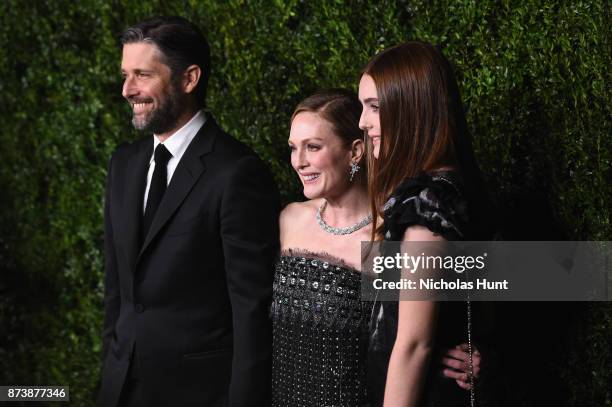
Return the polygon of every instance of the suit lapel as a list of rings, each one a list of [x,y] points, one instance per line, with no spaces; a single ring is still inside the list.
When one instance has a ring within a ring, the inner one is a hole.
[[[201,175],[205,170],[205,166],[202,161],[201,156],[211,151],[213,147],[215,138],[219,128],[212,117],[209,114],[205,123],[191,142],[180,161],[175,171],[153,220],[151,226],[140,251],[139,259],[155,237],[183,202]]]
[[[141,219],[143,215],[143,200],[146,183],[146,176],[150,159],[153,151],[153,140],[150,138],[143,140],[135,156],[131,159],[127,165],[127,180],[125,188],[125,207],[123,212],[125,216],[124,221],[127,246],[127,257],[132,270],[135,270],[136,258],[140,248],[140,235]]]

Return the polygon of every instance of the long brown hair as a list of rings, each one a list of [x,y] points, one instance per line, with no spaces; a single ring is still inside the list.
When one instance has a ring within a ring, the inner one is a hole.
[[[465,124],[465,119],[456,81],[450,64],[438,49],[430,44],[419,41],[410,41],[387,49],[378,54],[367,64],[362,73],[370,76],[375,83],[378,95],[381,136],[378,160],[372,156],[372,146],[368,145],[368,161],[370,172],[368,179],[368,191],[370,196],[372,213],[382,217],[384,203],[404,179],[444,168],[462,170],[469,155],[473,161]],[[377,219],[374,215],[373,238],[381,238],[382,226],[377,229]]]

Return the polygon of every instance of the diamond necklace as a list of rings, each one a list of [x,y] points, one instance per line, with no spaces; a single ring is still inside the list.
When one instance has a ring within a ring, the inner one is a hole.
[[[372,214],[370,214],[355,224],[350,226],[339,228],[333,227],[329,225],[323,220],[322,216],[325,209],[327,205],[327,201],[324,201],[322,205],[318,209],[316,215],[316,219],[320,227],[325,231],[332,234],[339,235],[345,235],[350,234],[364,227],[372,222]]]

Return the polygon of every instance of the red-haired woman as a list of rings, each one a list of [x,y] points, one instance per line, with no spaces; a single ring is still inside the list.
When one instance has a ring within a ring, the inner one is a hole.
[[[360,407],[368,405],[365,382],[369,311],[371,305],[360,300],[361,241],[370,239],[372,219],[367,194],[363,133],[357,126],[362,107],[353,91],[332,89],[318,92],[302,101],[293,114],[288,142],[291,153],[291,164],[302,183],[304,196],[309,200],[289,204],[282,212],[280,218],[281,255],[275,270],[272,310],[273,338],[272,407],[308,407],[331,406]]]
[[[372,235],[380,240],[403,241],[481,240],[489,237],[483,218],[488,204],[473,155],[457,86],[450,64],[435,46],[413,40],[388,49],[375,56],[364,68],[359,87],[359,98],[363,107],[359,125],[367,134],[369,167],[368,186],[373,218]],[[384,406],[466,406],[475,395],[459,388],[454,381],[439,374],[438,368],[427,368],[434,350],[451,347],[471,339],[469,311],[464,303],[437,303],[430,301],[401,301],[393,303],[376,303],[373,314],[372,332],[391,331],[391,337],[384,342],[371,345],[371,364],[368,368],[369,391],[377,406],[384,401]],[[468,348],[454,349],[444,363],[468,372],[475,356],[470,341]],[[444,375],[454,377],[465,388],[473,384],[471,378],[447,368]],[[371,341],[381,341],[373,335]]]

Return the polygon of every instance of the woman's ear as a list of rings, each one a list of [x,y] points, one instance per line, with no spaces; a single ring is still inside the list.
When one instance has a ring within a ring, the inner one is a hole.
[[[357,139],[352,142],[351,147],[351,162],[359,163],[361,160],[365,152],[365,146],[364,141],[360,139]]]

